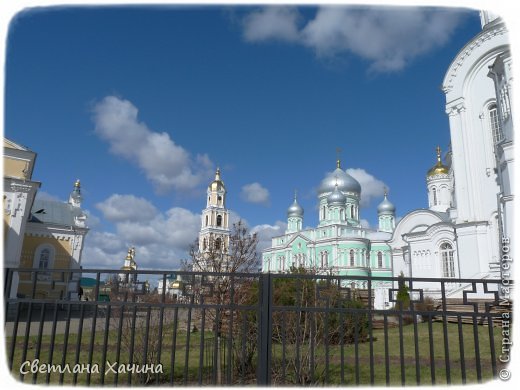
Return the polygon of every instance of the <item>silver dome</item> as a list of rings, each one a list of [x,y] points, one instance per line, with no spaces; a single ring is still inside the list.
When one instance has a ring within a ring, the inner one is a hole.
[[[396,209],[394,205],[387,199],[387,196],[385,192],[384,200],[379,204],[377,208],[378,214],[394,214]]]
[[[346,196],[337,188],[339,187],[335,185],[335,189],[334,190],[327,198],[327,203],[330,205],[345,205],[346,201]]]
[[[298,204],[296,199],[295,197],[293,204],[288,208],[287,212],[287,216],[290,217],[303,217],[304,211],[302,207]]]
[[[358,181],[344,171],[340,168],[336,168],[333,172],[327,175],[322,181],[318,189],[318,194],[321,195],[329,192],[333,192],[337,183],[339,191],[345,192],[351,192],[359,194],[361,193],[361,187]]]

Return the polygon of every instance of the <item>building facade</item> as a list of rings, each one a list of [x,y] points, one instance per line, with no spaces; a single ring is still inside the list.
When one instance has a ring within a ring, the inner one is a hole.
[[[458,297],[466,286],[455,281],[459,278],[481,278],[500,277],[502,250],[502,237],[511,238],[513,233],[513,159],[514,150],[512,116],[510,99],[512,82],[511,59],[506,26],[500,18],[487,12],[481,12],[482,31],[463,47],[448,69],[441,88],[446,96],[446,112],[449,117],[451,144],[444,164],[441,160],[440,150],[437,151],[437,162],[426,176],[429,205],[427,209],[416,210],[404,216],[398,224],[390,241],[395,276],[402,272],[407,276],[420,277],[453,278],[450,296]]]
[[[4,138],[4,268],[37,268],[42,271],[37,274],[35,298],[49,298],[78,299],[81,259],[84,241],[88,229],[86,225],[86,215],[81,208],[82,199],[80,182],[76,180],[67,202],[35,198],[41,183],[31,180],[37,153]],[[33,283],[30,274],[20,274],[16,272],[12,276],[9,298],[31,295]],[[52,269],[65,269],[79,272],[52,272]]]
[[[292,269],[302,267],[315,273],[348,276],[392,276],[392,258],[391,249],[387,242],[391,237],[395,224],[395,206],[389,201],[386,192],[383,201],[378,205],[379,228],[375,230],[362,227],[360,221],[360,203],[361,185],[341,167],[341,163],[338,159],[335,171],[328,174],[321,182],[318,190],[319,222],[317,227],[304,229],[304,211],[297,201],[296,196],[287,211],[287,229],[285,234],[273,238],[271,247],[262,253],[262,272],[288,272]],[[392,283],[376,281],[372,283],[374,291],[374,303],[376,308],[384,308],[390,305],[387,291]],[[363,280],[346,281],[353,288],[367,288],[367,283]]]
[[[228,260],[230,242],[229,211],[226,207],[226,195],[227,191],[221,176],[220,168],[217,168],[214,180],[208,185],[207,192],[207,203],[206,208],[202,211],[201,224],[198,240],[198,252],[195,257],[193,264],[193,271],[206,272],[221,272],[227,269],[225,262]]]
[[[292,267],[303,267],[318,273],[330,273],[340,275],[404,276],[409,277],[454,279],[445,285],[447,297],[460,298],[468,285],[457,281],[462,278],[486,279],[502,277],[504,272],[501,262],[511,257],[514,250],[513,236],[514,138],[511,104],[512,66],[506,26],[498,16],[484,11],[481,15],[482,31],[463,47],[449,67],[442,84],[442,89],[446,96],[446,112],[449,118],[451,142],[443,160],[441,148],[437,147],[435,161],[426,174],[427,207],[409,212],[396,224],[394,206],[385,198],[378,208],[378,231],[361,228],[359,220],[359,201],[361,189],[357,182],[337,165],[336,169],[323,180],[318,190],[319,222],[317,228],[303,229],[303,210],[295,200],[286,213],[288,228],[284,235],[273,238],[271,247],[263,251],[262,272],[286,272]],[[388,306],[388,285],[375,285],[375,307],[379,308]],[[425,282],[414,284],[414,288],[422,288],[432,295],[440,294],[438,283],[433,287]],[[484,296],[486,291],[476,291],[477,295]]]

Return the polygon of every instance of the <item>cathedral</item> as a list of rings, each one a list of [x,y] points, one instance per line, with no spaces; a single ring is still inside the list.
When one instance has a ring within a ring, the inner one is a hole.
[[[483,10],[481,14],[482,30],[462,48],[449,67],[442,84],[442,89],[446,96],[446,112],[449,118],[451,144],[443,162],[437,149],[437,162],[427,174],[428,208],[415,210],[405,215],[398,223],[392,237],[388,242],[392,250],[393,273],[414,277],[459,278],[501,278],[502,241],[508,242],[513,236],[513,160],[514,150],[512,117],[510,97],[512,81],[510,53],[507,30],[501,18]],[[458,296],[465,284],[454,284],[450,296]],[[507,250],[512,253],[512,247],[507,244]]]
[[[374,230],[360,227],[359,199],[362,189],[359,183],[342,169],[339,160],[334,171],[323,179],[318,189],[319,221],[317,228],[302,229],[304,212],[296,198],[287,211],[287,229],[285,234],[273,238],[271,247],[262,252],[262,272],[286,272],[292,267],[303,267],[317,273],[352,276],[397,276],[454,279],[447,286],[446,297],[460,298],[468,285],[456,281],[463,278],[501,278],[501,262],[513,252],[513,179],[514,142],[510,94],[512,82],[511,61],[507,30],[501,18],[485,10],[481,14],[482,30],[462,48],[449,67],[442,84],[442,89],[446,96],[446,112],[449,118],[451,142],[444,157],[438,146],[432,168],[426,171],[427,207],[411,211],[396,223],[395,206],[390,202],[386,193],[378,208],[378,229]],[[375,308],[384,308],[390,306],[387,282],[373,282]],[[427,283],[414,283],[414,288],[423,288],[434,296],[439,293]],[[353,287],[366,288],[366,281],[353,281]]]
[[[340,160],[336,161],[336,169],[322,180],[318,189],[319,221],[317,228],[303,229],[304,210],[297,202],[296,196],[287,211],[287,228],[285,234],[273,238],[271,247],[264,251],[262,257],[262,272],[288,272],[292,267],[298,268],[302,267],[316,273],[351,276],[392,276],[392,255],[391,248],[388,244],[395,226],[395,206],[389,201],[386,192],[384,198],[378,207],[379,229],[374,230],[361,227],[359,206],[361,191],[360,183],[342,169]],[[384,281],[376,281],[372,283],[376,307],[384,309],[387,290],[392,284]],[[366,281],[358,280],[352,282],[352,287],[366,288]]]

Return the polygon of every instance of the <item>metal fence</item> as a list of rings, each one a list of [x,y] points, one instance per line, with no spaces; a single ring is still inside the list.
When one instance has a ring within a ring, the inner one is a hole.
[[[502,336],[505,314],[510,318],[510,302],[499,298],[500,280],[441,279],[292,274],[225,274],[160,271],[81,270],[81,277],[91,276],[92,287],[85,287],[80,301],[63,289],[63,284],[79,278],[78,271],[54,270],[44,278],[38,276],[42,271],[22,268],[5,270],[5,342],[9,372],[21,381],[35,383],[98,385],[336,385],[389,385],[481,382],[494,378],[503,365]],[[18,281],[17,297],[13,296],[13,281]],[[162,282],[160,293],[153,290],[158,281]]]

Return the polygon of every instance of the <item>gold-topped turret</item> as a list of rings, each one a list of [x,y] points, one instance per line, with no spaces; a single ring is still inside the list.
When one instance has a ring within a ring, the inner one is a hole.
[[[74,184],[75,189],[76,188],[80,188],[80,181],[81,180],[77,179]]]
[[[218,166],[215,174],[215,178],[211,184],[209,185],[209,189],[212,191],[216,191],[225,190],[225,186],[224,183],[221,178],[221,172],[219,167]]]
[[[449,172],[449,168],[442,163],[441,156],[441,151],[440,146],[437,146],[436,150],[437,154],[437,162],[435,166],[434,166],[428,171],[427,176],[429,177],[437,175],[447,175]]]

